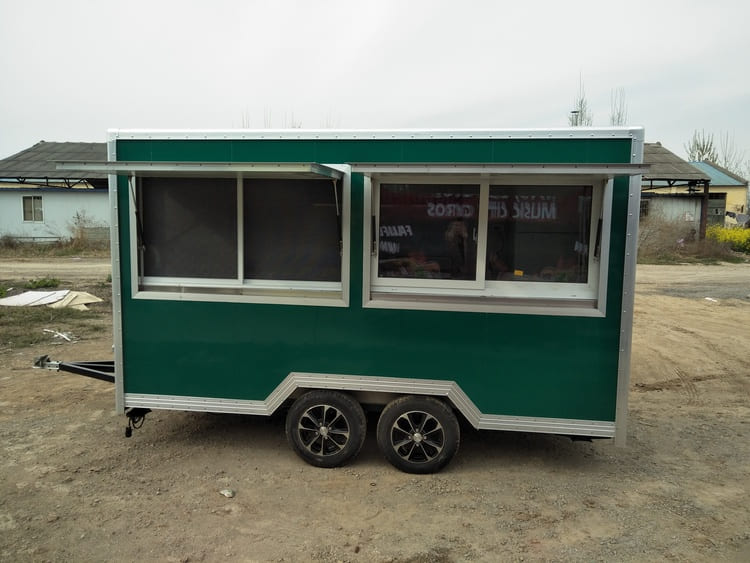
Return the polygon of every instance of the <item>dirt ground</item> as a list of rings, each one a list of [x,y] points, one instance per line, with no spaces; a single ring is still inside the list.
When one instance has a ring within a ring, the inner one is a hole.
[[[380,457],[372,434],[358,458],[348,467],[330,470],[313,468],[297,458],[285,442],[283,419],[172,412],[153,412],[129,440],[124,437],[125,417],[114,413],[114,386],[79,376],[29,369],[34,357],[44,352],[63,360],[111,359],[110,315],[101,311],[101,330],[72,343],[54,341],[29,347],[0,349],[0,561],[322,561],[381,562],[524,561],[750,561],[750,264],[711,266],[639,266],[632,365],[628,446],[616,449],[610,441],[579,442],[548,435],[472,431],[464,426],[459,455],[438,475],[416,476],[397,472]],[[110,271],[104,260],[73,260],[65,258],[38,263],[0,260],[0,282],[50,275],[90,288]],[[219,493],[228,487],[237,493],[232,499]]]

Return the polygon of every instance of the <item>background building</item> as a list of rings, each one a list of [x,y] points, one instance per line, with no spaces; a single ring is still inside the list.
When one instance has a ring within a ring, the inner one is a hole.
[[[80,160],[91,161],[106,161],[106,143],[58,142],[40,142],[27,149],[0,161],[0,237],[9,236],[21,241],[38,242],[51,242],[73,238],[81,238],[89,240],[108,240],[109,214],[107,174],[57,171],[55,162]]]

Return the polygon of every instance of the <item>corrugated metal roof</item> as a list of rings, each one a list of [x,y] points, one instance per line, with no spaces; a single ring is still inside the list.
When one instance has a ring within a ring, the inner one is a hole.
[[[711,162],[702,161],[704,162],[690,162],[691,165],[708,175],[712,186],[716,186],[731,187],[731,186],[744,187],[748,186],[748,181],[724,168]]]
[[[107,152],[106,143],[76,142],[52,142],[40,141],[31,147],[4,159],[0,161],[0,178],[7,179],[34,180],[48,179],[49,181],[60,180],[107,179],[107,173],[85,173],[73,171],[62,171],[56,170],[55,162],[74,160],[107,161]]]
[[[658,142],[654,143],[644,143],[644,164],[650,165],[649,171],[642,176],[643,183],[661,180],[671,182],[687,181],[690,182],[704,182],[710,180],[710,176],[679,157],[664,147]]]

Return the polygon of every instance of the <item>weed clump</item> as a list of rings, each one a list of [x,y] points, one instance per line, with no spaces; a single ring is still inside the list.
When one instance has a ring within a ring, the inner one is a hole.
[[[27,289],[44,289],[55,288],[60,285],[60,280],[56,278],[44,277],[45,278],[33,279],[30,280],[23,286]]]
[[[670,221],[659,215],[651,215],[642,219],[639,226],[638,247],[638,262],[643,263],[657,264],[698,263],[715,264],[721,262],[742,262],[744,258],[738,257],[730,241],[711,234],[731,230],[718,226],[710,226],[707,231],[707,237],[703,240],[698,240],[698,233],[691,223],[686,224],[680,221]]]

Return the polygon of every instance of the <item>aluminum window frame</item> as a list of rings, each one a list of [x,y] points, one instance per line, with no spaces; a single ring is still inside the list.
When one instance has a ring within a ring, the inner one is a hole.
[[[477,178],[468,178],[464,176],[430,176],[427,181],[416,180],[412,177],[395,175],[389,176],[385,182],[376,181],[373,193],[374,200],[372,205],[375,210],[374,217],[375,217],[373,249],[378,250],[370,255],[371,264],[370,268],[375,274],[373,278],[372,286],[375,291],[397,292],[401,290],[408,292],[410,288],[427,288],[437,291],[444,289],[456,290],[467,289],[478,289],[482,284],[479,269],[479,262],[478,258],[475,280],[445,279],[414,278],[378,277],[379,263],[380,195],[380,184],[442,185],[458,185],[475,186],[479,188],[478,225],[477,256],[479,256],[482,227],[482,211],[483,193],[489,188],[485,181]],[[484,278],[484,267],[482,266],[481,277]]]
[[[147,179],[161,178],[165,179],[186,178],[182,176],[157,176],[144,175],[140,176],[131,176],[130,180],[134,185],[130,185],[130,194],[137,208],[139,221],[136,222],[136,243],[139,261],[137,265],[139,286],[165,286],[174,285],[174,280],[179,280],[182,285],[189,287],[201,287],[206,286],[219,288],[234,285],[238,279],[237,275],[233,278],[229,277],[216,278],[192,276],[163,275],[157,276],[145,274],[146,268],[145,254],[143,250],[144,240],[138,245],[138,238],[142,233],[145,217],[144,211],[143,180]],[[241,202],[241,194],[236,193],[240,188],[240,178],[237,176],[234,188],[235,192],[234,204],[238,206]],[[202,175],[186,177],[190,179],[210,180],[215,179],[228,179],[217,176]],[[241,255],[241,247],[239,241],[235,242],[235,259]],[[235,207],[235,215],[239,219],[241,214]],[[238,267],[238,275],[242,275],[242,270]],[[238,229],[234,236],[239,236],[240,231]]]
[[[512,174],[471,172],[455,174],[438,172],[426,168],[423,174],[411,170],[404,175],[395,167],[385,173],[379,172],[365,175],[365,217],[374,219],[365,221],[364,246],[365,256],[363,278],[363,307],[547,315],[601,317],[605,316],[609,259],[613,180],[611,175],[577,173],[546,173],[537,169],[527,174]],[[485,280],[489,211],[489,187],[497,185],[531,186],[535,187],[575,185],[592,186],[592,202],[590,218],[588,280],[587,284],[497,280]],[[380,185],[393,183],[428,184],[468,184],[480,186],[476,279],[458,283],[454,280],[397,279],[378,276],[379,233],[380,219],[379,199]],[[601,220],[598,258],[595,252],[598,224]]]
[[[256,303],[315,306],[349,307],[351,196],[351,179],[350,166],[343,164],[310,165],[309,173],[299,177],[299,165],[290,165],[291,173],[285,173],[285,165],[280,163],[274,171],[265,167],[261,172],[247,164],[224,169],[214,166],[209,170],[198,173],[194,170],[176,172],[168,170],[158,170],[158,177],[235,177],[237,198],[237,278],[209,278],[154,276],[142,276],[139,266],[141,259],[138,241],[138,216],[135,211],[141,203],[136,185],[137,178],[156,176],[148,169],[139,171],[131,170],[128,178],[131,281],[132,299]],[[337,282],[244,279],[244,223],[243,198],[244,182],[256,178],[271,178],[282,179],[286,177],[297,179],[328,179],[338,182],[340,198],[341,244],[341,279]],[[323,174],[316,173],[323,168]],[[331,170],[338,172],[332,175]]]
[[[584,177],[569,176],[556,178],[549,184],[549,179],[545,182],[530,178],[501,178],[490,183],[490,187],[506,185],[537,187],[590,186],[592,190],[592,198],[589,227],[587,283],[548,282],[501,280],[486,280],[485,284],[486,294],[493,297],[528,298],[530,292],[539,297],[550,299],[564,299],[597,300],[599,294],[598,290],[599,280],[602,274],[597,265],[605,253],[604,245],[601,239],[596,256],[598,221],[602,221],[600,237],[604,238],[604,231],[608,233],[609,217],[606,221],[603,212],[605,199],[608,199],[610,210],[612,195],[612,180],[599,180],[593,181]],[[609,238],[607,234],[607,255],[609,250]]]

